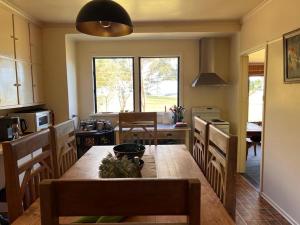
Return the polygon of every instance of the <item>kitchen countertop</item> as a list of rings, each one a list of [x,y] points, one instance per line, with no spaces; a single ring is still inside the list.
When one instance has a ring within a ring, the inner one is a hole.
[[[175,127],[175,125],[173,124],[157,124],[157,130],[160,131],[170,131],[179,130],[188,131],[186,130],[190,131],[191,129],[191,127],[190,126],[182,127]],[[117,126],[113,129],[116,131],[119,131],[119,126]]]

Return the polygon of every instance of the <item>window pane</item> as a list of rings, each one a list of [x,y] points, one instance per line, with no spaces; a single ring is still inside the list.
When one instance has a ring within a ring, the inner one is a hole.
[[[141,112],[161,112],[165,111],[165,106],[168,112],[170,107],[174,105],[178,105],[178,86],[179,60],[178,56],[173,58],[140,58],[141,82],[140,92],[141,104]]]
[[[260,122],[262,121],[263,111],[263,104],[264,84],[264,77],[262,76],[252,76],[250,77],[249,78],[249,102],[248,117],[248,121],[251,122]]]
[[[96,96],[97,112],[109,112],[132,111],[134,110],[133,89],[133,58],[95,58],[94,62],[95,64],[95,68]]]

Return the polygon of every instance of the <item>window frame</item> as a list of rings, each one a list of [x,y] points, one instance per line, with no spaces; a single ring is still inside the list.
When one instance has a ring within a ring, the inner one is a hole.
[[[180,78],[180,67],[181,57],[179,56],[142,56],[138,57],[138,65],[139,69],[138,71],[139,89],[138,93],[139,105],[139,112],[142,112],[142,106],[141,89],[141,81],[142,77],[141,70],[141,59],[146,58],[146,59],[149,58],[177,58],[178,60],[178,64],[177,62],[178,67],[177,72],[177,79],[178,83],[177,88],[177,107],[180,103],[180,83],[181,85]],[[168,108],[167,111],[169,111]]]
[[[93,89],[94,99],[94,110],[95,114],[100,113],[108,113],[106,112],[98,112],[97,107],[97,95],[96,78],[96,66],[95,66],[97,58],[98,59],[119,59],[121,58],[132,59],[132,76],[133,84],[132,82],[133,88],[133,111],[135,111],[136,102],[135,99],[135,79],[135,57],[131,56],[102,56],[100,57],[93,57],[93,85],[94,91]],[[115,113],[120,113],[118,112],[112,112]]]

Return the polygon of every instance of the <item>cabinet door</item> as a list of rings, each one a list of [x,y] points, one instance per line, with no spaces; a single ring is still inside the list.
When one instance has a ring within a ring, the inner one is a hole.
[[[41,29],[37,26],[33,24],[30,23],[29,25],[30,37],[31,58],[32,62],[41,64],[42,62],[42,33]]]
[[[38,64],[32,64],[32,68],[33,88],[34,99],[34,103],[43,103],[44,99],[43,90],[42,73],[42,66]]]
[[[15,61],[13,60],[8,59],[4,58],[0,58],[0,105],[1,109],[3,107],[17,105],[18,103],[17,87],[16,82],[16,78]]]
[[[30,49],[29,30],[29,26],[28,21],[19,16],[15,15],[12,17],[14,18],[15,38],[15,43],[16,59],[18,60],[22,60],[28,62],[32,61],[31,60],[30,53]]]
[[[33,103],[33,98],[32,81],[31,68],[31,64],[26,62],[18,61],[17,62],[17,75],[19,87],[18,86],[19,98],[19,104],[22,105],[27,105]]]
[[[14,45],[13,26],[12,13],[11,13],[0,7],[0,22],[1,26],[0,39],[0,55],[11,58],[14,58]]]

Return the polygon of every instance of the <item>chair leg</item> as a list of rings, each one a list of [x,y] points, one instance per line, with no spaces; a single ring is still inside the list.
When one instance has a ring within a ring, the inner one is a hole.
[[[246,153],[246,161],[248,156],[248,149],[249,151],[248,146],[247,144]]]
[[[257,144],[255,142],[254,145],[254,155],[257,156],[257,153],[256,148]]]

